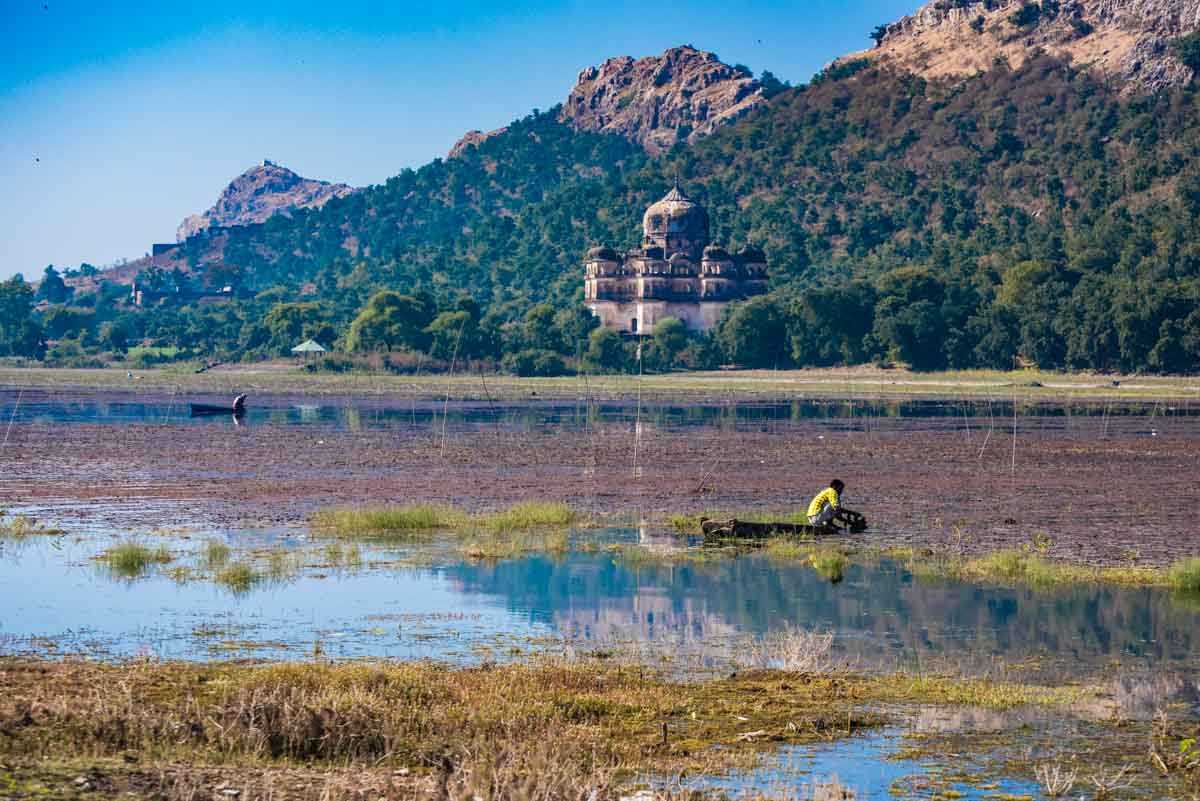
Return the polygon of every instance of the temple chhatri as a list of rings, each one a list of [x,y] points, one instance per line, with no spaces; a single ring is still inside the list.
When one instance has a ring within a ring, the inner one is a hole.
[[[746,247],[732,255],[718,245],[709,244],[709,218],[705,209],[684,195],[676,185],[664,198],[648,207],[643,218],[644,237],[641,247],[621,254],[609,247],[594,247],[587,252],[585,268],[585,303],[605,326],[630,335],[651,335],[657,322],[669,316],[681,320],[690,330],[706,331],[715,327],[728,303],[767,292],[767,268],[765,256],[758,248]]]

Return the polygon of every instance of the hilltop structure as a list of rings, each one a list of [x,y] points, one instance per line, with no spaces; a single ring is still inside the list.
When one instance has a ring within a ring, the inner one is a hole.
[[[643,247],[621,254],[606,246],[592,248],[587,254],[585,266],[585,303],[606,327],[632,335],[651,335],[657,322],[667,317],[678,318],[694,331],[708,331],[716,325],[729,302],[767,292],[767,267],[764,253],[749,246],[732,255],[720,246],[709,244],[709,218],[705,209],[684,195],[677,185],[661,200],[649,206],[643,217]]]

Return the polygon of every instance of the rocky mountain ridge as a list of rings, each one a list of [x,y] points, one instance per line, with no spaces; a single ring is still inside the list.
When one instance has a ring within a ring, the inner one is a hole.
[[[668,49],[661,55],[637,59],[627,56],[612,58],[582,71],[561,110],[560,120],[580,130],[620,134],[638,143],[652,155],[667,150],[680,141],[693,142],[767,102],[761,83],[745,68],[726,65],[713,53],[686,45]]]
[[[201,231],[213,227],[224,227],[262,223],[277,213],[287,214],[295,208],[320,208],[332,198],[345,196],[358,190],[351,186],[305,178],[288,169],[265,159],[261,164],[250,169],[233,179],[223,191],[214,205],[204,213],[190,216],[184,219],[177,230],[177,240],[181,242]]]
[[[458,158],[469,148],[476,147],[485,141],[496,136],[504,133],[508,130],[507,126],[486,132],[477,129],[469,131],[465,134],[453,145],[448,154],[447,158]]]
[[[1017,67],[1031,54],[1041,50],[1096,68],[1102,73],[1126,82],[1130,91],[1156,91],[1185,84],[1193,78],[1192,70],[1176,59],[1169,48],[1172,40],[1200,29],[1200,0],[947,0],[932,0],[912,14],[876,30],[877,47],[844,59],[867,56],[931,78],[975,74],[988,69],[1000,58]]]

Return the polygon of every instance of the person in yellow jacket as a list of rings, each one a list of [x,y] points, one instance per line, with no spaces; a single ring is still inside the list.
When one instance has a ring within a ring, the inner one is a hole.
[[[842,510],[841,497],[845,487],[845,483],[838,479],[834,479],[827,488],[815,496],[810,503],[807,512],[809,523],[815,526],[831,526]]]

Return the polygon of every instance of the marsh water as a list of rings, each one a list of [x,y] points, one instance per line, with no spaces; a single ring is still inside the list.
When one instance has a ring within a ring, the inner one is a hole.
[[[1077,675],[1120,667],[1130,670],[1188,670],[1200,665],[1200,605],[1160,589],[1085,585],[1037,590],[916,577],[901,564],[886,560],[851,565],[836,582],[797,560],[776,560],[764,554],[715,552],[633,527],[574,533],[570,549],[557,553],[532,552],[497,561],[468,558],[449,548],[368,546],[356,548],[352,564],[302,529],[193,535],[163,534],[140,537],[147,546],[167,545],[179,566],[199,563],[203,546],[215,538],[237,553],[296,554],[285,575],[268,575],[246,587],[228,588],[197,571],[183,577],[163,567],[132,578],[115,575],[94,557],[122,535],[73,533],[7,544],[0,552],[0,634],[11,648],[35,638],[61,648],[111,656],[148,655],[196,660],[236,654],[267,658],[299,658],[316,648],[331,656],[429,657],[468,662],[537,650],[664,647],[704,668],[757,637],[794,628],[834,632],[839,656],[863,668],[974,669],[1033,661],[1046,673],[1068,668]]]
[[[743,397],[684,404],[667,401],[598,401],[581,395],[572,401],[539,399],[454,401],[285,396],[254,398],[236,422],[232,415],[191,415],[189,399],[216,405],[225,404],[229,398],[156,393],[144,398],[132,393],[98,394],[72,391],[16,390],[0,388],[0,422],[63,425],[83,423],[124,424],[320,426],[353,430],[448,424],[460,429],[491,425],[516,430],[550,426],[581,430],[598,423],[639,421],[667,428],[749,427],[758,429],[802,421],[822,421],[841,429],[892,428],[901,433],[932,427],[966,431],[1002,428],[1018,413],[1021,431],[1068,429],[1100,421],[1105,434],[1147,435],[1178,421],[1185,424],[1200,418],[1200,404],[1188,400],[1135,402],[1077,400],[1025,402],[998,390],[996,397],[927,400],[794,398],[749,400]]]

